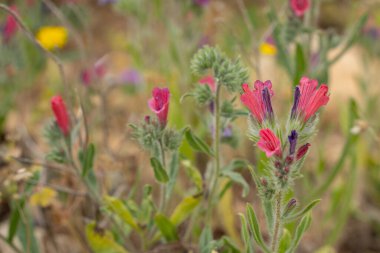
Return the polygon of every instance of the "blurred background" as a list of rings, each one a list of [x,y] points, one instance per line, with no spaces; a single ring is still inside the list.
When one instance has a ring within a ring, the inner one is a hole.
[[[84,107],[92,139],[97,145],[96,172],[105,188],[119,196],[126,196],[137,189],[135,184],[155,183],[147,155],[132,138],[128,124],[140,121],[149,111],[147,104],[152,87],[169,87],[172,93],[169,120],[169,126],[179,129],[190,124],[200,136],[210,140],[209,128],[205,114],[207,108],[197,107],[191,99],[180,102],[181,96],[196,86],[199,79],[191,74],[190,61],[195,52],[204,45],[217,46],[231,57],[239,56],[250,71],[250,84],[257,79],[272,81],[275,92],[274,107],[279,118],[285,120],[291,104],[293,89],[301,76],[308,75],[328,85],[331,93],[330,101],[320,117],[319,132],[303,170],[304,177],[297,181],[295,194],[300,203],[306,203],[314,197],[323,199],[313,212],[313,222],[298,252],[380,252],[380,111],[379,107],[380,29],[380,2],[375,0],[311,0],[316,11],[309,21],[292,18],[288,10],[288,0],[129,0],[25,0],[13,1],[1,0],[20,16],[25,27],[12,24],[7,13],[0,8],[0,27],[2,31],[0,53],[0,232],[6,234],[9,226],[12,202],[19,197],[21,183],[46,165],[47,144],[43,137],[43,127],[51,116],[50,99],[55,94],[64,94],[76,116],[81,117],[80,105]],[[43,252],[89,252],[81,232],[87,217],[95,215],[81,196],[81,188],[73,177],[63,169],[48,167],[57,171],[49,182],[49,191],[34,190],[27,203],[37,244]],[[235,185],[218,206],[214,235],[226,234],[239,241],[240,222],[236,214],[244,211],[245,202],[258,203],[257,193],[248,171],[241,172],[251,188],[247,197],[241,197],[241,186]],[[237,119],[223,149],[223,159],[245,158],[257,166],[262,158],[246,137],[246,118]],[[202,171],[206,169],[207,157],[194,152],[184,143],[180,151]],[[180,195],[187,189],[186,174],[181,166],[180,179],[175,191]],[[45,54],[27,35],[32,35],[46,50]],[[63,84],[57,63],[63,66],[66,83]],[[0,252],[13,252],[6,244],[0,243]],[[57,192],[68,192],[73,196],[62,199]],[[295,71],[288,70],[288,62],[295,63]],[[306,27],[301,28],[300,23],[306,22]],[[54,53],[53,59],[46,52]],[[41,181],[34,184],[41,186]]]

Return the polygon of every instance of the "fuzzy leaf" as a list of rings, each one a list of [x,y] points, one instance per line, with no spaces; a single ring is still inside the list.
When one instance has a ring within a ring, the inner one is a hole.
[[[287,253],[294,253],[302,237],[305,232],[309,227],[311,223],[311,217],[310,213],[307,213],[302,219],[298,225],[296,229],[295,235],[290,247],[286,252]]]
[[[157,181],[161,183],[167,183],[169,180],[169,178],[166,172],[166,171],[159,160],[157,158],[153,157],[150,160],[151,166],[152,166],[154,170],[154,174]]]
[[[283,229],[283,232],[280,241],[279,246],[278,253],[285,253],[288,248],[290,247],[291,243],[291,236],[290,232],[286,229]]]
[[[294,85],[298,84],[299,81],[303,75],[304,75],[307,68],[307,62],[305,58],[305,55],[303,51],[302,47],[298,42],[296,45],[295,64],[295,71],[294,75],[293,84]]]
[[[175,225],[166,217],[162,214],[157,214],[154,219],[155,222],[158,228],[164,237],[168,242],[176,241],[179,240]]]
[[[259,225],[253,208],[248,202],[247,204],[246,211],[247,213],[249,225],[250,229],[254,239],[259,246],[265,251],[263,252],[270,252],[270,251],[267,247],[263,239]]]
[[[185,136],[187,141],[191,147],[195,150],[206,153],[207,154],[210,156],[213,156],[213,152],[211,148],[202,140],[198,137],[192,133],[192,131],[188,128],[186,129],[185,130]]]
[[[244,215],[240,213],[239,214],[241,222],[241,234],[245,247],[244,252],[247,253],[254,253],[254,250],[252,242],[248,228],[248,224]]]
[[[172,214],[170,218],[170,221],[176,226],[182,223],[191,213],[197,206],[200,202],[200,197],[196,198],[192,196],[183,199],[180,204],[176,207]]]

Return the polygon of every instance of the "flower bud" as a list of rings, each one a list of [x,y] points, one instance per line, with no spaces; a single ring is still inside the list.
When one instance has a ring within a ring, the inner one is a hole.
[[[63,97],[56,95],[58,96],[54,96],[51,100],[51,106],[55,116],[56,121],[58,125],[62,132],[65,136],[69,134],[70,130],[70,121],[68,113],[64,102],[62,98]]]
[[[296,199],[292,198],[288,203],[284,209],[284,211],[283,216],[287,216],[288,215],[296,208],[297,204],[297,203]]]
[[[306,144],[300,147],[297,152],[296,159],[297,161],[304,157],[306,153],[307,153],[309,148],[311,145],[308,143],[306,143]]]
[[[168,88],[159,88],[157,87],[153,89],[152,93],[152,97],[148,102],[148,104],[151,110],[156,114],[158,119],[160,123],[163,128],[166,126],[169,106],[169,101],[170,93]]]

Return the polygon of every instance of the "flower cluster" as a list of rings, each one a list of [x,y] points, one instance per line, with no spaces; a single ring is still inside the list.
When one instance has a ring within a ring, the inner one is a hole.
[[[62,133],[66,136],[69,134],[70,130],[70,122],[69,115],[67,111],[66,106],[61,96],[57,95],[51,99],[51,106],[55,116],[56,122]]]
[[[9,42],[15,35],[18,29],[18,27],[16,19],[12,15],[8,15],[5,22],[3,27],[2,30],[3,42],[5,43],[9,43]],[[16,6],[11,6],[10,9],[15,12],[17,12],[17,10]]]
[[[299,17],[302,17],[309,8],[310,6],[309,0],[290,0],[290,6],[294,14]]]
[[[252,91],[247,84],[243,84],[243,93],[241,96],[241,101],[250,111],[250,136],[257,144],[258,148],[265,152],[271,163],[270,171],[273,176],[263,181],[266,187],[286,187],[288,183],[299,175],[299,169],[310,146],[308,142],[314,131],[314,127],[317,121],[315,120],[317,111],[329,101],[328,88],[324,83],[318,89],[318,84],[317,80],[312,80],[304,76],[300,81],[300,83],[295,89],[294,101],[287,126],[287,132],[283,135],[277,126],[275,120],[272,106],[271,99],[274,94],[272,90],[272,83],[269,81],[264,82],[256,81]],[[288,136],[287,140],[282,140],[281,136]]]
[[[53,50],[58,48],[62,48],[66,45],[68,38],[68,33],[65,27],[59,26],[46,26],[41,28],[40,28],[36,36],[37,41],[41,44],[41,46],[47,50]]]

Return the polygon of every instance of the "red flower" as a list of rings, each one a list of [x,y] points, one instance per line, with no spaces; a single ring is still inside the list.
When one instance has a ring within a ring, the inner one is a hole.
[[[307,120],[317,112],[320,107],[327,104],[329,100],[328,88],[327,85],[323,84],[317,89],[318,84],[318,80],[312,80],[306,77],[302,77],[300,81],[299,90],[299,100],[296,104],[296,110],[297,114],[301,114],[305,123]]]
[[[54,96],[51,100],[51,106],[55,116],[56,120],[57,123],[62,132],[65,136],[70,132],[70,121],[68,113],[64,102],[62,98],[63,97],[56,95],[58,96]]]
[[[169,101],[170,93],[168,88],[162,88],[155,87],[152,92],[152,97],[148,102],[148,104],[151,110],[156,114],[159,121],[162,126],[166,126],[169,106]]]
[[[5,22],[2,33],[3,33],[3,37],[4,43],[8,43],[10,40],[16,33],[18,29],[18,25],[16,20],[12,15],[8,15]],[[17,12],[17,10],[15,6],[11,6],[10,9],[15,12]]]
[[[295,15],[301,17],[299,16],[303,16],[305,12],[309,9],[310,3],[309,5],[309,0],[290,0],[290,6]]]
[[[215,80],[213,76],[209,75],[204,77],[200,80],[199,81],[200,84],[204,84],[209,86],[211,90],[211,91],[215,92],[216,90],[216,84]]]
[[[265,152],[267,157],[270,157],[274,155],[279,156],[281,156],[281,144],[279,138],[269,129],[263,129],[259,131],[260,138],[257,144],[258,147]]]
[[[272,84],[269,80],[264,83],[258,80],[254,83],[254,90],[250,90],[248,84],[243,84],[242,87],[244,92],[241,96],[240,98],[242,102],[250,111],[253,117],[260,123],[264,120],[268,109],[271,110],[271,106],[267,107],[263,98],[263,92],[265,88],[267,88],[269,93],[269,97],[272,97],[274,93],[271,89],[272,88]],[[269,114],[274,113],[269,111],[268,111]]]

